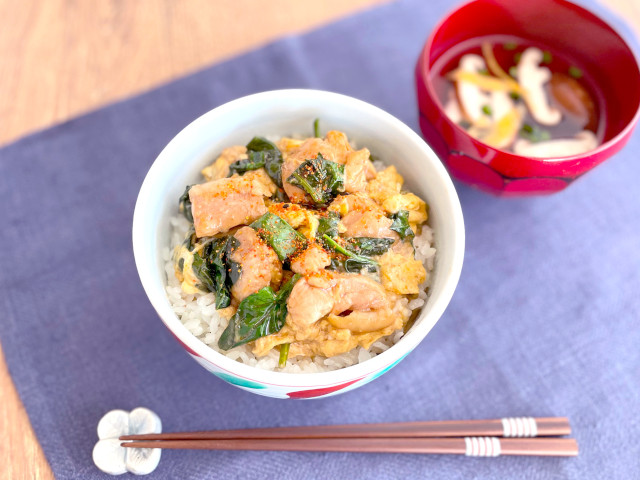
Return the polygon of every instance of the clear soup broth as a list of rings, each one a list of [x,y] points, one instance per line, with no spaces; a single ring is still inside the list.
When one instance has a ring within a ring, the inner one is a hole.
[[[449,119],[463,128],[473,137],[493,147],[529,157],[558,157],[576,155],[592,150],[602,143],[604,130],[601,99],[585,71],[558,52],[543,46],[531,44],[515,37],[503,36],[490,36],[470,40],[457,45],[437,60],[432,69],[432,80],[439,98]]]

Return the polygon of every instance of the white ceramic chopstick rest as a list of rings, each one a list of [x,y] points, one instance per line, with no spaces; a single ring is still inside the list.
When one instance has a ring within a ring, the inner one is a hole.
[[[118,475],[128,472],[140,475],[148,474],[155,470],[160,460],[161,454],[161,449],[151,449],[127,448],[121,447],[119,437],[123,435],[161,433],[162,427],[160,418],[152,411],[143,407],[139,407],[129,412],[122,410],[113,410],[104,415],[98,424],[97,431],[99,440],[93,450],[93,460],[96,466],[104,472],[113,475]]]

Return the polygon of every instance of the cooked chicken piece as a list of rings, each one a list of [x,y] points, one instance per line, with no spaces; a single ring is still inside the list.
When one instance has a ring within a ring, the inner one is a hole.
[[[336,282],[336,277],[337,273],[332,271],[324,271],[320,272],[316,272],[315,274],[306,276],[306,279],[309,284],[314,287],[321,288],[325,289],[334,287]]]
[[[345,163],[343,159],[345,154],[341,149],[327,140],[320,138],[309,138],[302,143],[299,147],[291,152],[291,155],[299,159],[301,164],[305,160],[317,157],[318,153],[321,153],[324,159],[338,163],[344,164]]]
[[[285,192],[292,202],[297,203],[311,203],[307,195],[304,190],[291,184],[287,180],[293,173],[304,161],[290,154],[283,162],[281,169],[283,188]]]
[[[341,223],[344,228],[345,237],[364,237],[387,238],[399,239],[398,234],[389,228],[393,222],[390,218],[386,217],[384,210],[372,199],[363,194],[356,194],[352,195],[339,195],[329,206],[328,210],[339,213],[342,217]]]
[[[367,189],[366,191],[369,196],[381,204],[390,196],[400,193],[404,181],[402,176],[396,170],[395,166],[390,166],[383,170],[378,172],[375,178],[368,182]]]
[[[264,201],[262,196],[270,196],[271,192],[269,188],[253,177],[241,176],[235,176],[231,178],[224,178],[202,184],[194,185],[189,191],[196,234],[198,237],[209,236],[225,232],[238,225],[248,224],[257,219],[267,211]]]
[[[337,131],[329,131],[326,135],[326,143],[331,146],[334,150],[334,158],[331,160],[338,163],[345,164],[347,160],[347,156],[354,150],[349,143],[347,136],[343,132]]]
[[[231,252],[230,259],[241,265],[241,272],[238,279],[231,289],[232,296],[239,301],[267,286],[277,288],[280,284],[283,275],[282,266],[275,252],[259,238],[254,229],[250,227],[241,227],[234,235],[240,244]]]
[[[343,195],[338,195],[328,208],[332,211],[337,212],[343,217],[354,211],[365,213],[370,212],[379,212],[396,213],[402,210],[409,210],[409,221],[415,232],[417,225],[427,221],[427,204],[419,197],[411,193],[400,193],[404,180],[396,171],[395,167],[390,167],[377,174],[375,179],[367,183],[367,194]],[[377,197],[382,207],[375,201]]]
[[[403,317],[393,313],[393,294],[388,294],[380,284],[367,276],[356,274],[343,274],[327,271],[322,271],[299,280],[294,287],[287,302],[288,312],[285,326],[278,333],[260,338],[255,342],[253,353],[259,356],[267,354],[273,347],[286,343],[290,344],[289,357],[320,355],[329,357],[346,352],[358,346],[367,348],[378,339],[392,333],[403,326]]]
[[[291,270],[296,273],[307,275],[323,269],[331,264],[331,258],[327,252],[317,243],[310,243],[308,247],[291,261]]]
[[[393,221],[382,213],[374,210],[364,212],[351,212],[342,218],[342,223],[346,229],[345,236],[350,237],[366,237],[399,239],[398,233],[390,229]]]
[[[413,258],[414,254],[414,248],[411,242],[407,240],[403,241],[398,240],[391,246],[390,251],[400,255],[411,257]]]
[[[263,188],[263,195],[269,197],[276,193],[278,187],[269,176],[264,168],[260,168],[260,169],[249,171],[243,174],[242,176],[244,179],[254,183],[260,186],[256,188]],[[235,175],[231,178],[236,178],[240,175]]]
[[[217,180],[218,179],[227,177],[229,174],[229,166],[233,163],[240,160],[248,158],[247,153],[246,155],[247,150],[245,146],[233,146],[223,150],[220,156],[210,165],[204,168],[201,172],[207,181]]]
[[[327,319],[330,324],[339,329],[347,329],[354,333],[365,333],[372,332],[383,329],[394,323],[395,317],[391,309],[387,308],[386,309],[371,311],[354,311],[344,316],[335,315],[333,314],[329,315]]]
[[[332,282],[325,288],[317,287],[310,285],[306,277],[297,281],[290,294],[287,303],[288,314],[286,322],[295,330],[304,329],[313,324],[331,312],[334,305],[334,297],[332,291]]]
[[[373,179],[376,175],[376,171],[370,159],[370,154],[369,150],[365,148],[358,150],[354,150],[350,144],[347,137],[343,132],[335,131],[329,131],[326,136],[326,142],[335,148],[335,162],[345,165],[345,191],[351,193],[365,189],[354,189],[359,186],[360,176],[364,177],[364,181]]]
[[[316,158],[320,152],[324,159],[331,161],[337,161],[337,155],[334,148],[321,138],[309,138],[302,143],[299,147],[292,150],[284,161],[281,169],[283,184],[283,188],[293,203],[312,203],[304,191],[286,181],[301,164],[306,160]]]
[[[389,301],[382,285],[371,278],[367,276],[358,274],[345,273],[336,275],[336,283],[332,290],[334,295],[335,302],[331,312],[336,315],[340,314],[348,310],[359,311],[370,311],[383,309],[389,307]]]
[[[366,187],[365,181],[375,177],[375,169],[369,159],[369,151],[365,149],[354,151],[344,133],[336,131],[331,131],[327,133],[326,139],[312,138],[306,140],[297,147],[290,148],[282,166],[283,188],[291,200],[296,203],[311,203],[302,189],[290,184],[286,181],[301,163],[307,160],[315,158],[320,154],[327,160],[345,165],[345,190],[349,192],[363,191]]]
[[[345,176],[344,185],[345,191],[349,193],[364,192],[367,186],[367,181],[375,178],[376,174],[375,168],[369,159],[370,155],[368,149],[364,149],[348,154],[345,166]]]
[[[381,313],[380,319],[375,320],[370,316],[354,316],[343,322],[347,322],[359,332],[367,332],[371,326],[376,325],[375,329],[387,327],[393,320],[393,316],[387,312],[391,308],[389,297],[381,284],[364,275],[347,273],[343,274],[326,271],[322,271],[318,274],[303,278],[297,282],[289,297],[287,305],[288,309],[287,323],[292,327],[294,332],[313,324],[330,313],[336,316],[348,311],[375,312]],[[342,325],[338,328],[348,328]],[[359,318],[363,323],[358,323]]]

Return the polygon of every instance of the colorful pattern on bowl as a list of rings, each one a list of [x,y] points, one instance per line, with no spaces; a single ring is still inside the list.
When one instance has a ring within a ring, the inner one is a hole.
[[[366,384],[387,372],[403,360],[408,354],[403,355],[402,357],[388,365],[380,369],[362,377],[350,381],[327,385],[307,386],[289,386],[272,384],[242,377],[229,371],[226,371],[197,354],[189,352],[190,356],[199,364],[217,377],[241,389],[266,396],[277,398],[306,399],[326,397],[346,392]],[[181,344],[187,349],[186,345]]]

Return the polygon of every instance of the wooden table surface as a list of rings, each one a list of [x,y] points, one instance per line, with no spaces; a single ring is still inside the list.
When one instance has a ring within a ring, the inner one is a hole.
[[[75,0],[0,0],[0,93],[0,144],[5,144],[24,135],[153,87],[239,53],[257,47],[286,34],[302,32],[349,14],[390,0],[325,0],[318,2],[291,0],[271,0],[267,3],[256,0],[198,0],[188,1],[156,0],[79,2]],[[53,478],[11,380],[0,350],[0,479]],[[603,0],[605,4],[621,14],[640,32],[640,0]]]

